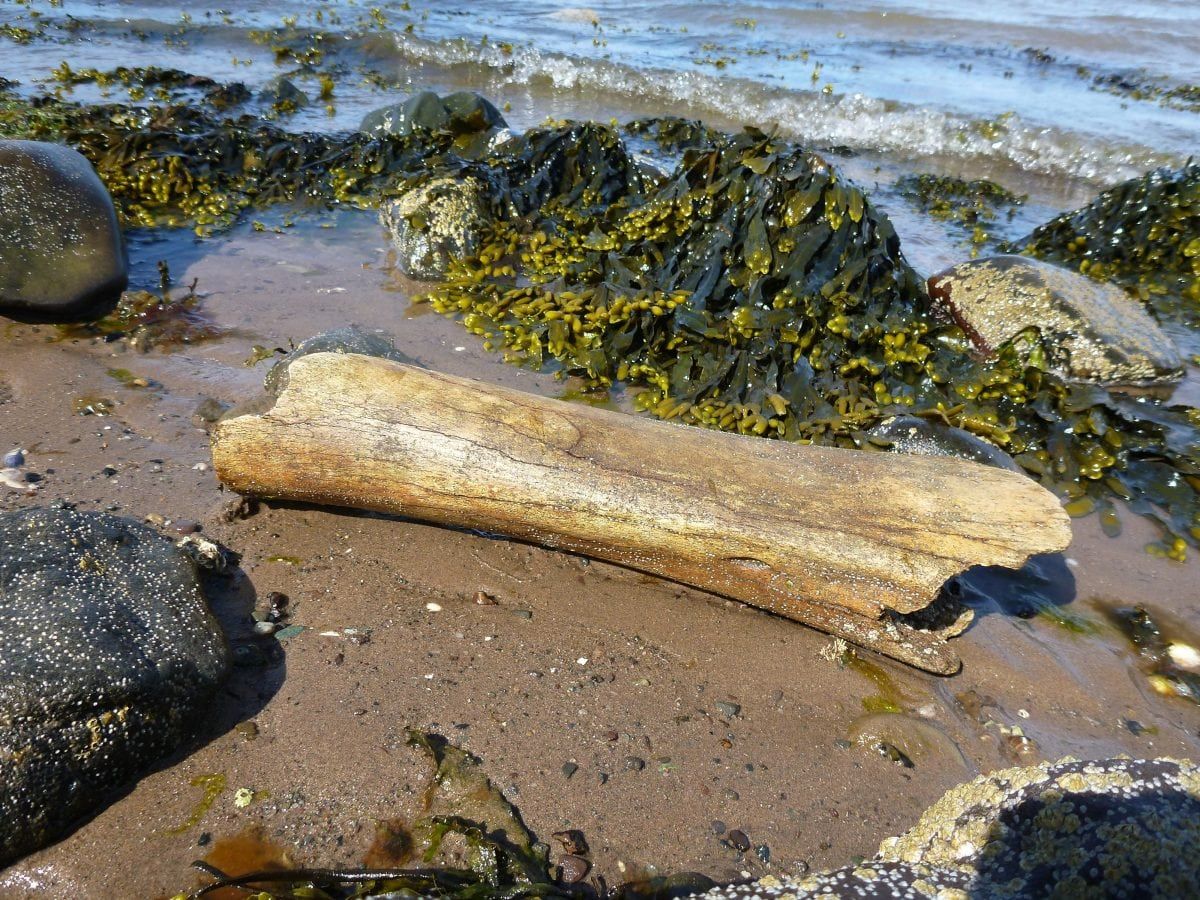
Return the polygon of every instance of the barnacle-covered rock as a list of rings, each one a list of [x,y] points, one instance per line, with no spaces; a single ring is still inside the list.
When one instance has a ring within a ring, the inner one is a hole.
[[[472,92],[457,92],[441,97],[431,91],[422,91],[401,102],[372,111],[364,117],[359,127],[359,131],[375,136],[385,135],[403,136],[418,132],[449,131],[456,134],[471,134],[507,127],[501,112],[485,98]]]
[[[411,277],[421,279],[435,279],[445,274],[451,261],[472,255],[478,250],[482,233],[491,219],[482,184],[474,178],[443,177],[416,184],[396,199],[383,202],[380,208],[380,219],[390,232],[397,252],[399,269]]]
[[[112,200],[88,160],[75,150],[54,143],[0,140],[0,314],[52,321],[68,321],[102,314],[116,301],[127,282],[127,267],[123,242]]]
[[[1090,280],[1070,270],[1025,257],[1002,255],[959,264],[932,276],[929,281],[930,296],[963,329],[979,352],[990,355],[1003,345],[1013,341],[1023,359],[1071,378],[1106,384],[1149,385],[1180,380],[1183,374],[1183,360],[1171,340],[1137,301],[1118,288]]]
[[[883,841],[876,860],[803,878],[767,878],[751,884],[717,889],[702,896],[709,898],[803,898],[825,896],[966,900],[970,897],[1005,898],[1055,897],[1064,898],[1170,898],[1200,896],[1200,769],[1188,761],[1115,759],[1095,762],[1068,760],[994,772],[952,789],[924,813],[916,826],[904,835]]]
[[[1022,471],[1012,458],[998,447],[962,429],[908,415],[901,415],[887,418],[866,432],[868,444],[895,452],[935,456],[955,457],[1014,471]]]
[[[0,515],[0,866],[49,842],[105,801],[111,793],[181,744],[227,673],[230,658],[221,630],[207,607],[191,558],[149,528],[126,518],[61,509],[30,509]]]

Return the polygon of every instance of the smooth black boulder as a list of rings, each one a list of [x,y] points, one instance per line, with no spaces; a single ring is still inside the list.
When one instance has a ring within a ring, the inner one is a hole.
[[[104,185],[86,158],[70,147],[36,141],[0,140],[0,315],[36,321],[72,321],[102,316],[114,306],[128,282],[125,248],[114,205]]]
[[[403,136],[418,131],[447,131],[457,134],[471,134],[507,127],[504,118],[494,105],[480,95],[469,92],[457,92],[441,97],[430,91],[422,91],[413,95],[405,101],[375,110],[367,114],[361,122],[359,130],[372,135],[387,135]]]
[[[130,519],[66,509],[36,508],[0,514],[0,867],[56,839],[82,817],[97,811],[114,793],[185,741],[229,670],[229,650],[219,626],[207,607],[192,558],[158,533]]]

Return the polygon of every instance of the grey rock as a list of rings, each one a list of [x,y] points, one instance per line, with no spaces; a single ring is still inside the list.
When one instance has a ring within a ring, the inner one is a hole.
[[[280,76],[269,80],[259,93],[259,99],[283,112],[293,112],[309,105],[310,99],[306,92],[299,88],[290,79]]]
[[[867,432],[872,444],[900,453],[959,458],[1017,472],[1023,471],[1013,458],[996,446],[962,429],[926,420],[915,416],[903,415],[888,418]]]
[[[18,468],[24,465],[25,461],[25,455],[21,449],[16,449],[6,454],[0,462],[3,466],[7,467]]]
[[[101,316],[113,308],[127,284],[127,263],[123,240],[112,199],[86,157],[66,146],[32,141],[0,140],[0,314],[36,321],[75,321]]]
[[[390,233],[397,252],[399,268],[410,277],[426,280],[437,279],[445,275],[452,260],[474,254],[479,248],[482,232],[492,219],[484,186],[477,178],[468,177],[439,177],[411,186],[396,198],[385,201],[380,208],[380,220]]]
[[[1179,381],[1185,369],[1178,349],[1139,302],[1114,285],[1096,282],[1077,272],[1027,257],[1002,255],[961,263],[929,278],[929,291],[934,303],[960,326],[979,352],[989,356],[1011,340],[1026,361],[1031,359],[1033,342],[1018,340],[1023,331],[1039,335],[1047,348],[1045,366],[1070,379],[1113,385],[1152,385]]]
[[[305,340],[272,366],[265,379],[264,386],[269,395],[277,397],[286,386],[287,372],[292,362],[301,357],[315,353],[328,352],[355,354],[376,357],[414,365],[421,365],[418,361],[395,348],[391,339],[378,334],[367,333],[353,325],[320,334]]]
[[[714,705],[719,713],[726,718],[736,718],[741,713],[741,706],[737,703],[726,701],[716,701]]]
[[[133,521],[99,513],[34,508],[0,515],[0,866],[57,838],[81,817],[96,811],[121,787],[181,745],[201,716],[229,669],[230,657],[222,632],[207,607],[192,560],[151,529]]]
[[[507,123],[494,105],[480,95],[468,92],[458,92],[442,97],[431,91],[423,91],[413,95],[403,102],[390,105],[367,113],[358,130],[374,136],[386,135],[405,136],[415,132],[448,131],[458,134],[469,134],[505,128]]]

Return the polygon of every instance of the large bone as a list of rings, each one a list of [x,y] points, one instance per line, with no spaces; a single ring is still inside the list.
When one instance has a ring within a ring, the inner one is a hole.
[[[296,359],[270,408],[225,419],[214,429],[213,458],[220,480],[241,494],[394,513],[424,521],[483,530],[604,559],[752,604],[935,673],[952,674],[961,664],[940,633],[915,629],[902,618],[933,603],[947,579],[975,565],[1021,566],[1030,554],[1063,550],[1071,539],[1068,519],[1054,496],[1022,475],[955,459],[832,449],[722,433],[572,404],[357,354],[318,353]]]

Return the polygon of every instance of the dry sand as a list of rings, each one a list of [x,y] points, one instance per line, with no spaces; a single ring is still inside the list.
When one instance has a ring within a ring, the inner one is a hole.
[[[1154,532],[1130,515],[1120,540],[1102,537],[1095,519],[1079,520],[1063,573],[1064,611],[1100,624],[1098,634],[1077,635],[1047,620],[984,614],[956,644],[965,661],[963,674],[942,680],[863,654],[870,665],[843,667],[821,656],[830,639],[803,626],[659,579],[546,549],[399,520],[324,509],[269,506],[247,519],[223,522],[219,511],[230,501],[208,468],[207,433],[192,412],[204,396],[235,402],[256,393],[269,362],[243,366],[252,345],[280,346],[347,323],[389,331],[400,349],[432,368],[557,396],[569,385],[505,364],[454,323],[409,307],[416,286],[388,271],[385,235],[367,213],[343,213],[332,230],[306,225],[281,235],[242,228],[225,239],[137,247],[137,260],[168,256],[179,283],[198,277],[207,315],[232,331],[216,342],[142,354],[99,340],[55,341],[55,328],[0,323],[0,409],[0,444],[28,448],[31,469],[46,477],[37,497],[0,492],[0,511],[66,498],[86,508],[201,522],[206,534],[242,555],[239,569],[211,585],[210,598],[233,643],[247,642],[254,599],[283,591],[301,633],[284,641],[277,664],[237,668],[197,739],[64,840],[0,872],[0,897],[147,897],[167,895],[200,883],[188,866],[220,840],[258,826],[298,864],[359,864],[380,821],[413,816],[428,767],[403,740],[408,727],[439,732],[476,755],[540,840],[567,827],[585,832],[597,872],[612,884],[649,872],[700,871],[720,880],[844,864],[906,828],[946,789],[980,772],[1044,757],[1197,756],[1200,708],[1153,693],[1128,644],[1102,620],[1100,603],[1146,604],[1193,644],[1200,632],[1198,567],[1153,559],[1141,550]],[[906,769],[853,742],[866,710],[882,692],[907,710],[887,726],[904,730],[915,766]],[[195,825],[182,829],[202,796],[193,778],[220,773],[228,786]],[[722,844],[714,819],[769,847],[769,864]],[[72,402],[91,396],[117,401],[111,416],[79,415]],[[149,388],[127,388],[105,372],[116,367],[153,381]],[[261,793],[243,810],[232,801],[241,786]],[[348,639],[347,628],[370,630],[366,644]],[[1016,725],[1035,743],[1002,733]],[[479,590],[498,602],[480,606]]]

